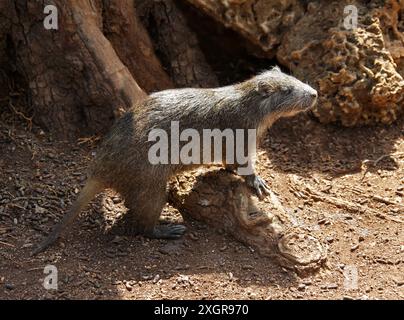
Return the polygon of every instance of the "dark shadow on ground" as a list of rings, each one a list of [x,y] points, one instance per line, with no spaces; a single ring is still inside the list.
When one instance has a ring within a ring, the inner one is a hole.
[[[367,168],[370,173],[379,170],[396,170],[398,166],[397,159],[394,158],[395,148],[395,142],[404,134],[404,119],[400,119],[397,123],[389,126],[380,125],[374,126],[351,128],[346,128],[336,125],[323,125],[307,113],[292,118],[282,119],[277,122],[269,129],[266,139],[261,147],[266,153],[270,160],[275,171],[297,174],[304,177],[308,177],[317,172],[324,173],[332,177],[336,177],[359,172]],[[374,160],[384,157],[374,165]]]

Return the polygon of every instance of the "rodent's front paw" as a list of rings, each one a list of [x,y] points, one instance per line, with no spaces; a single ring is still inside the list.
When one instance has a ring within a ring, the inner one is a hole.
[[[266,195],[270,195],[271,192],[270,189],[264,180],[260,177],[254,174],[249,176],[245,177],[246,182],[250,187],[254,188],[260,200],[264,199]]]

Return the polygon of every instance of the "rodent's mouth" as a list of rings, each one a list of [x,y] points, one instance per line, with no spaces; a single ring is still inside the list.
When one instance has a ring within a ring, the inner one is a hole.
[[[316,98],[312,100],[311,103],[308,104],[304,109],[304,111],[308,111],[312,109],[313,109],[317,102],[317,98]]]

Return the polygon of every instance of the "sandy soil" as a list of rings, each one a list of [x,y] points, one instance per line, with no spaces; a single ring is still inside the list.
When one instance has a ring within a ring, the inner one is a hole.
[[[62,143],[54,140],[35,126],[29,132],[25,123],[11,114],[3,114],[0,126],[0,299],[64,298],[85,299],[374,299],[404,299],[404,235],[402,222],[404,209],[404,119],[392,126],[348,129],[335,126],[325,126],[305,115],[277,123],[269,130],[267,138],[259,154],[259,171],[297,221],[317,233],[328,247],[328,259],[325,267],[317,273],[302,278],[228,236],[197,221],[185,220],[188,231],[183,239],[175,241],[154,240],[119,235],[114,226],[125,210],[120,198],[110,191],[98,196],[74,224],[64,239],[46,252],[35,257],[28,256],[33,248],[60,218],[75,198],[85,178],[87,164],[91,161],[97,141],[81,140],[76,143]],[[361,205],[365,210],[361,212],[348,211],[322,199],[313,200],[301,196],[295,189],[298,182],[330,197]],[[44,267],[50,264],[58,268],[58,291],[43,288]],[[162,216],[166,219],[183,221],[180,213],[174,208],[167,206]],[[355,281],[357,271],[357,287]]]

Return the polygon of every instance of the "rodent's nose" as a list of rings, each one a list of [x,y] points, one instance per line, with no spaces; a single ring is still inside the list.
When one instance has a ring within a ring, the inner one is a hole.
[[[316,90],[313,89],[310,93],[310,96],[313,98],[317,98],[318,94]]]

